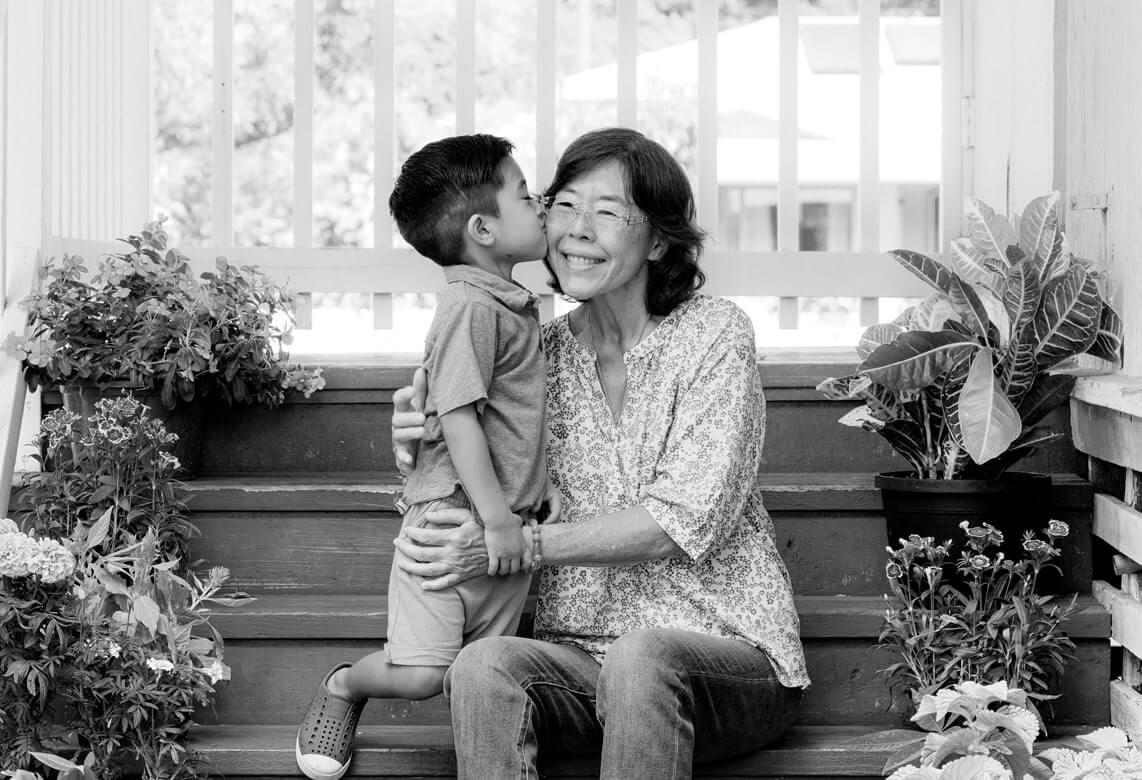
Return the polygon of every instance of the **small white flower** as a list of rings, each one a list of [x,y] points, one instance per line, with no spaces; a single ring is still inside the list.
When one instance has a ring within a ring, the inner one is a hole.
[[[221,680],[228,680],[230,676],[230,670],[220,660],[215,659],[210,666],[203,669],[212,684],[216,684]]]
[[[173,671],[174,667],[173,662],[167,659],[153,658],[149,658],[146,662],[147,667],[160,673],[166,671]]]

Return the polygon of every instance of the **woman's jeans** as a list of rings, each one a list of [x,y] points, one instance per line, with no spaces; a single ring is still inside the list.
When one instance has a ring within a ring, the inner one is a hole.
[[[651,629],[626,633],[613,643],[602,665],[579,648],[518,637],[493,637],[479,640],[463,649],[447,674],[444,688],[451,710],[460,780],[538,778],[537,757],[601,755],[600,778],[617,780],[690,778],[693,763],[717,760],[755,750],[778,738],[793,722],[801,699],[802,689],[782,687],[766,654],[746,643],[679,630]]]

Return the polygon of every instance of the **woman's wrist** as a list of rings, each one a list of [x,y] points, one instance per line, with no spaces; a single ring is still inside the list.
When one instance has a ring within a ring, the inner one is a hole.
[[[529,531],[530,553],[526,571],[533,574],[537,572],[543,563],[542,533],[540,524],[533,518],[527,523],[527,530]]]

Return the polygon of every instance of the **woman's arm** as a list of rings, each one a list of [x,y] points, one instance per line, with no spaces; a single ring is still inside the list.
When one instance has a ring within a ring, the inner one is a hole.
[[[559,523],[540,526],[541,553],[545,565],[601,566],[624,565],[680,555],[682,551],[643,507],[635,506],[573,524]],[[488,565],[482,530],[466,509],[446,509],[426,514],[426,519],[437,525],[453,524],[456,528],[406,528],[394,543],[405,557],[396,559],[396,565],[412,574],[428,578],[422,586],[427,590],[441,590],[485,572]],[[523,533],[527,546],[531,546],[531,530],[525,526]]]

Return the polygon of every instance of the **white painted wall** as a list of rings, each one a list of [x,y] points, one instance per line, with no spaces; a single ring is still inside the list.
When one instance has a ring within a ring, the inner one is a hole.
[[[1142,377],[1142,100],[1138,100],[1142,76],[1142,3],[1132,0],[1085,1],[1060,4],[1062,44],[1065,55],[1065,103],[1058,112],[1058,121],[1065,122],[1065,200],[1078,199],[1079,208],[1067,208],[1066,229],[1074,251],[1104,269],[1113,304],[1123,319],[1126,357],[1123,372]],[[1106,210],[1083,208],[1094,197],[1106,197]]]

